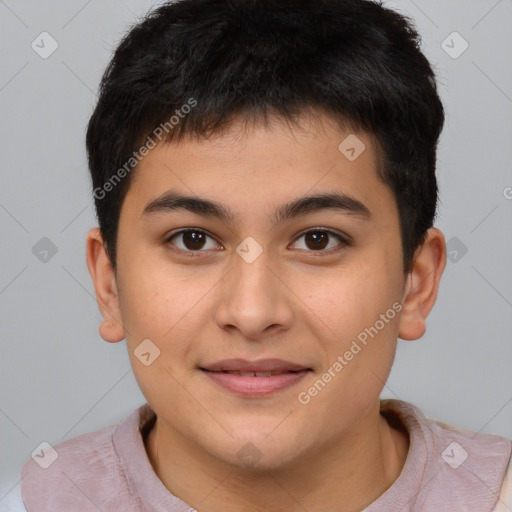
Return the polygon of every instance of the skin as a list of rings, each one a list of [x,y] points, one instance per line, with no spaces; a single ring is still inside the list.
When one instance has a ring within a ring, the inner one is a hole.
[[[377,177],[377,150],[369,134],[356,133],[367,149],[354,161],[349,161],[337,147],[352,132],[342,129],[325,114],[302,118],[301,130],[274,119],[270,126],[244,126],[236,119],[227,130],[208,140],[188,139],[154,148],[138,166],[120,213],[117,271],[110,265],[98,227],[91,230],[87,238],[87,260],[102,316],[101,336],[110,343],[126,339],[135,378],[158,419],[145,441],[147,454],[158,477],[171,492],[200,511],[357,511],[374,502],[398,477],[406,460],[409,443],[407,433],[391,427],[379,413],[379,397],[391,369],[398,337],[408,341],[420,338],[425,333],[425,321],[436,300],[439,283],[446,261],[445,239],[439,229],[430,229],[425,243],[417,250],[412,272],[404,274],[398,212],[392,190]],[[265,397],[247,398],[232,394],[206,377],[197,367],[234,356],[248,359],[281,358],[313,368],[298,384]],[[316,211],[275,225],[270,218],[277,207],[301,196],[339,190],[362,202],[372,213],[367,219],[339,210]],[[183,210],[142,216],[145,205],[170,190],[221,202],[232,210],[237,221],[232,225]],[[396,302],[403,309],[306,405],[297,400],[347,350],[359,333],[376,322]],[[350,236],[348,245],[331,235],[319,251],[303,232],[313,227]],[[138,345],[148,337],[160,350],[160,356],[147,367],[133,355]],[[253,263],[247,263],[235,250],[248,235],[254,238],[264,251]],[[201,248],[179,235],[168,242],[170,236],[185,228],[203,229],[209,235]],[[245,465],[236,453],[250,441],[262,457],[252,466]],[[188,257],[182,253],[196,249],[197,257]]]

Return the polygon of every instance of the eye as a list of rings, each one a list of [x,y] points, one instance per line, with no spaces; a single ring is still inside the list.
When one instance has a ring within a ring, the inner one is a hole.
[[[170,243],[178,248],[180,252],[184,253],[188,256],[198,256],[200,252],[210,249],[223,248],[210,235],[201,229],[193,228],[179,231],[166,238],[166,243]],[[326,247],[329,246],[329,239],[335,238],[342,243],[335,244],[342,247],[350,245],[348,238],[332,231],[318,228],[313,228],[301,234],[296,240],[304,239],[307,252],[336,252],[331,250],[325,251]],[[181,246],[171,242],[175,239],[181,240]],[[208,248],[208,238],[212,241]]]
[[[345,246],[349,244],[349,240],[341,235],[329,230],[315,228],[309,230],[298,237],[296,240],[304,239],[306,247],[306,250],[310,249],[314,252],[335,252],[333,251],[323,251],[329,244],[329,239],[336,238],[342,243],[337,245]]]
[[[170,236],[166,241],[166,243],[170,243],[173,239],[177,238],[182,240],[182,247],[177,246],[182,252],[189,253],[190,256],[195,256],[194,252],[205,252],[200,250],[205,248],[207,238],[213,240],[213,238],[204,231],[199,229],[191,228],[190,229],[179,231]],[[219,243],[214,242],[211,247],[206,247],[208,249],[219,247]]]

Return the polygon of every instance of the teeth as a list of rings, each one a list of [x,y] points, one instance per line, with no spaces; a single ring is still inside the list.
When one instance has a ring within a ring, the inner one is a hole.
[[[272,374],[272,372],[270,371],[266,372],[254,372],[254,374],[258,377],[270,377]]]

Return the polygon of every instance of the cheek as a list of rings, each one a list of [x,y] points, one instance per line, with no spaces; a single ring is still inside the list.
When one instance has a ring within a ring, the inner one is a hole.
[[[164,335],[174,324],[173,319],[175,309],[172,288],[165,286],[165,282],[155,280],[150,272],[143,276],[132,272],[124,282],[123,295],[120,295],[120,304],[128,342],[134,344],[139,337],[160,340]]]
[[[128,265],[122,269],[122,293],[120,298],[123,320],[130,333],[163,340],[169,336],[174,328],[193,306],[197,302],[199,290],[195,290],[194,283],[170,272],[170,267],[157,262],[134,258]]]
[[[151,339],[160,351],[160,355],[154,366],[178,375],[186,371],[193,354],[201,340],[206,320],[212,313],[212,291],[222,275],[210,272],[199,275],[196,268],[194,274],[185,268],[171,267],[168,263],[153,261],[150,265],[145,258],[139,262],[134,259],[130,266],[123,269],[122,292],[120,299],[123,322],[126,328],[127,345],[132,357],[133,352],[144,339]],[[139,367],[139,362],[133,359],[132,363]]]
[[[328,293],[324,293],[316,299],[314,307],[324,324],[329,326],[324,342],[327,354],[327,367],[336,375],[334,388],[350,389],[353,395],[379,393],[389,373],[394,357],[398,332],[400,303],[399,304],[401,282],[393,271],[382,264],[386,260],[379,257],[380,265],[363,264],[358,268],[353,267],[343,275],[339,275],[334,279]],[[338,372],[333,366],[341,358],[342,369],[337,365]]]
[[[162,267],[144,264],[138,265],[134,261],[133,268],[124,268],[123,293],[120,298],[123,321],[126,327],[126,341],[133,372],[139,387],[149,403],[159,408],[164,404],[168,407],[178,407],[186,398],[180,385],[187,368],[188,354],[192,351],[193,340],[197,338],[194,319],[200,312],[192,307],[200,300],[199,291],[194,288],[190,282],[186,283],[172,275]]]
[[[315,285],[315,294],[308,293],[308,305],[326,325],[326,331],[334,342],[343,342],[356,336],[360,331],[374,323],[394,302],[392,298],[396,296],[394,283],[390,282],[389,273],[382,265],[376,265],[371,262],[365,263],[362,260],[359,264],[337,269],[324,279],[321,287],[313,281],[308,286]],[[308,288],[305,282],[304,289]]]

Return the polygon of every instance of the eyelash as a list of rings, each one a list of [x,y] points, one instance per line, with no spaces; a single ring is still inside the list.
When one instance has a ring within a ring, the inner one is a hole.
[[[345,237],[331,230],[318,228],[312,228],[300,234],[294,241],[294,242],[310,233],[325,233],[339,239],[341,243],[341,248],[326,250],[320,250],[316,251],[312,250],[306,250],[306,252],[322,254],[322,253],[331,254],[340,250],[344,247],[350,245],[350,241]],[[166,244],[170,244],[171,240],[180,235],[191,232],[201,233],[212,239],[215,239],[205,231],[198,228],[188,228],[174,233],[168,237],[165,241]],[[208,251],[203,250],[185,250],[173,247],[172,250],[185,255],[188,257],[197,257],[202,255],[200,254]]]

